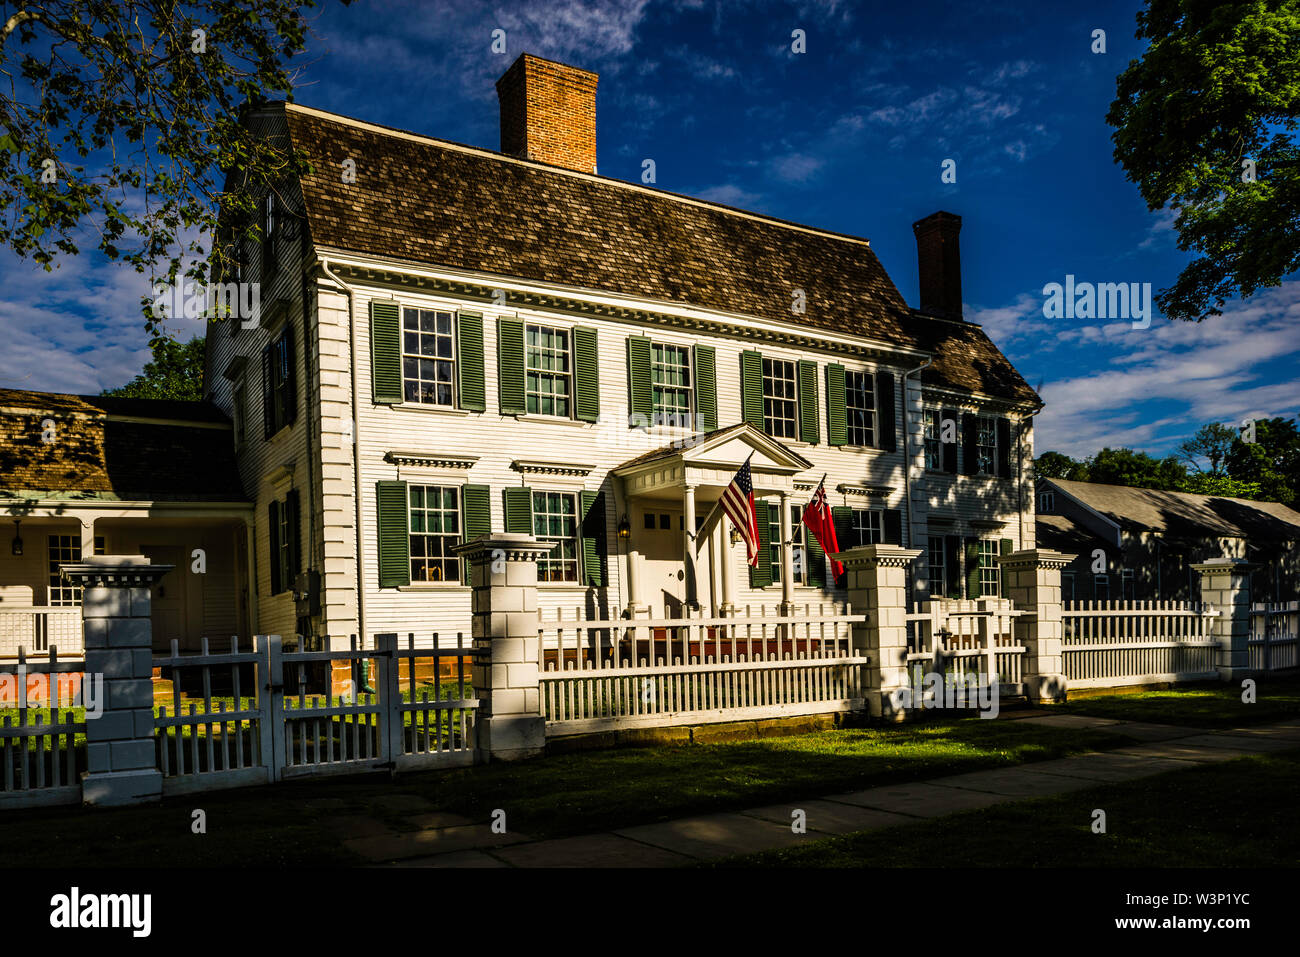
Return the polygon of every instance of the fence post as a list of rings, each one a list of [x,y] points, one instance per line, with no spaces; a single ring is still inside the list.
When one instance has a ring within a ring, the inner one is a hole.
[[[907,687],[906,573],[910,564],[922,554],[921,550],[889,545],[872,545],[858,547],[830,556],[846,566],[849,599],[853,614],[865,619],[852,625],[853,653],[870,658],[866,671],[866,704],[870,715],[892,721],[902,720],[905,715],[905,691]]]
[[[1064,634],[1060,571],[1078,556],[1047,549],[1031,549],[998,556],[1004,596],[1023,614],[1014,619],[1014,633],[1018,643],[1025,648],[1022,670],[1025,695],[1031,702],[1064,702],[1067,690],[1062,647]]]
[[[550,553],[556,543],[538,541],[530,535],[494,533],[455,547],[452,551],[469,562],[472,593],[473,687],[481,703],[477,722],[479,751],[488,760],[516,760],[541,754],[545,746],[545,721],[541,711],[539,679],[540,648],[537,585],[537,561]]]
[[[126,805],[160,800],[162,792],[162,775],[157,766],[153,704],[151,604],[150,587],[175,566],[151,564],[145,556],[92,556],[79,563],[61,566],[63,579],[83,589],[82,612],[85,652],[84,701],[87,681],[102,677],[103,694],[98,715],[86,712],[87,771],[82,774],[82,802],[97,805]]]
[[[282,640],[280,635],[259,635],[254,637],[256,649],[262,659],[257,665],[257,682],[259,721],[260,757],[267,770],[267,779],[270,784],[280,780],[286,760],[285,729],[283,714],[283,679]]]
[[[384,733],[381,743],[382,757],[386,763],[393,764],[404,752],[404,729],[399,677],[398,633],[384,633],[375,635],[376,649],[376,689],[382,709]],[[436,664],[441,661],[435,658]]]
[[[1230,681],[1249,672],[1250,599],[1250,573],[1259,566],[1242,559],[1223,557],[1190,566],[1201,575],[1201,592],[1203,601],[1210,604],[1219,614],[1210,620],[1210,632],[1219,643],[1216,656],[1217,670],[1223,680]]]

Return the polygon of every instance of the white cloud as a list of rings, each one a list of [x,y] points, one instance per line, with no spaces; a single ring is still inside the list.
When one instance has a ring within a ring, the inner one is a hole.
[[[701,199],[743,209],[752,209],[759,200],[759,195],[745,190],[732,184],[721,184],[693,191],[689,194]]]
[[[824,166],[824,161],[816,157],[802,153],[792,153],[772,160],[772,174],[779,180],[789,183],[805,183],[812,179]]]

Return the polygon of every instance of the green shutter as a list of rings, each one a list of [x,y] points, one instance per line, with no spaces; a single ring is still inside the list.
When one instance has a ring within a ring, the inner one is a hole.
[[[844,446],[847,441],[846,388],[845,368],[838,364],[828,364],[826,369],[828,444],[832,446]]]
[[[997,458],[996,467],[998,476],[1002,478],[1012,478],[1011,459],[1011,424],[1009,419],[1000,416],[996,421]]]
[[[715,361],[715,348],[706,346],[696,345],[694,351],[695,392],[696,408],[696,430],[705,432],[714,430],[718,427]]]
[[[966,599],[975,599],[981,597],[980,590],[979,556],[980,548],[978,539],[968,538],[965,541],[966,585]]]
[[[837,542],[841,552],[847,551],[859,544],[853,540],[851,523],[852,509],[846,506],[836,506],[831,508],[832,522],[835,528]],[[847,570],[836,579],[838,585],[845,585],[847,578]]]
[[[282,590],[280,578],[280,541],[279,502],[271,501],[268,506],[269,542],[269,575],[270,595],[276,595]]]
[[[629,422],[630,426],[637,425],[646,426],[650,424],[653,411],[653,401],[651,379],[651,341],[645,336],[629,336],[627,340],[627,350],[629,393],[629,414],[639,418],[634,422]]]
[[[486,410],[484,367],[483,319],[479,314],[461,312],[458,317],[457,340],[457,366],[459,407],[466,410],[482,412]]]
[[[401,337],[399,304],[393,300],[371,300],[370,305],[370,337],[372,388],[372,399],[375,404],[399,404],[403,398],[403,386],[401,368]]]
[[[820,414],[818,397],[817,362],[810,360],[800,360],[798,364],[798,380],[800,419],[799,436],[801,441],[812,444],[820,443]]]
[[[595,491],[583,491],[580,496],[582,545],[584,582],[589,586],[604,587],[606,583],[606,565],[607,545],[605,499],[603,494]]]
[[[491,533],[490,496],[490,489],[488,485],[463,485],[461,492],[463,541],[469,542]],[[462,582],[468,583],[468,562],[462,561]]]
[[[509,487],[503,490],[504,512],[504,528],[507,533],[532,535],[534,531],[532,512],[532,490],[528,487]]]
[[[287,494],[284,506],[289,534],[289,571],[291,575],[295,576],[302,570],[301,557],[301,533],[299,495],[298,489],[292,489]],[[290,588],[296,587],[296,581],[285,582],[283,587]]]
[[[759,559],[757,564],[749,569],[751,588],[763,588],[772,584],[772,571],[770,555],[770,503],[756,499],[755,506],[758,525]]]
[[[805,527],[800,525],[805,543],[805,557],[806,579],[809,584],[819,587],[824,587],[826,583],[826,562],[825,553],[815,535]]]
[[[294,355],[294,344],[292,326],[287,326],[283,334],[287,371],[286,378],[281,388],[280,396],[281,408],[281,423],[286,426],[292,425],[296,420],[297,406],[296,371],[297,367]]]
[[[877,447],[884,451],[893,452],[897,450],[895,376],[888,372],[878,371],[876,375]]]
[[[902,514],[900,509],[884,509],[882,517],[883,544],[902,546]]]
[[[407,483],[400,481],[379,481],[377,485],[378,566],[380,587],[395,587],[410,584],[409,533],[407,510]]]
[[[741,353],[742,419],[761,431],[765,429],[762,377],[762,357],[760,352],[746,350]]]
[[[525,413],[524,338],[524,325],[521,320],[499,317],[497,324],[499,408],[502,415],[518,415]]]
[[[599,385],[598,332],[593,328],[580,326],[573,329],[575,400],[574,404],[575,416],[579,421],[598,422],[600,412]]]
[[[1012,554],[1014,547],[1013,539],[1002,538],[999,543],[1001,555],[1006,556]],[[1001,588],[1001,593],[1000,597],[1006,597],[1007,588],[1005,578],[1000,567],[999,572],[999,581]]]

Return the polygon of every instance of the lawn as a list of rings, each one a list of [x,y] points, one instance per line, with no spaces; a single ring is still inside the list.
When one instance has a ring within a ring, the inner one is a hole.
[[[1256,701],[1250,705],[1242,701],[1243,690],[1240,683],[1193,685],[1175,689],[1139,691],[1071,700],[1064,705],[1054,706],[1053,711],[1107,718],[1209,728],[1221,728],[1282,721],[1300,715],[1300,679],[1263,676],[1256,680]]]
[[[730,858],[707,866],[728,867],[1143,867],[1294,867],[1300,864],[1300,830],[1294,825],[1295,795],[1300,789],[1300,754],[1300,750],[1268,754],[1170,772],[1130,782],[1108,784],[1060,796],[1011,803],[878,831],[819,841],[791,849]],[[1098,807],[1106,812],[1106,834],[1091,831],[1092,811]]]
[[[401,826],[399,817],[379,803],[395,794],[426,798],[433,807],[485,822],[496,808],[506,809],[509,829],[536,837],[583,833],[701,813],[1052,758],[1132,743],[1110,732],[1055,729],[1008,721],[965,720],[912,726],[828,731],[795,736],[710,744],[581,752],[513,764],[492,764],[451,771],[325,779],[170,799],[154,806],[86,811],[58,808],[4,812],[7,839],[0,843],[0,866],[168,866],[180,860],[192,866],[307,866],[358,863],[342,846],[330,822],[341,816],[370,816]],[[190,834],[190,811],[195,807],[207,811],[208,835]]]

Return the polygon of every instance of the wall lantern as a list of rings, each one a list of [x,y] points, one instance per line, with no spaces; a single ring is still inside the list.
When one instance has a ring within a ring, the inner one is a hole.
[[[15,531],[11,546],[11,555],[18,557],[23,556],[23,540],[20,535],[20,520],[14,519]]]
[[[630,524],[626,513],[620,520],[617,527],[617,534],[619,538],[625,540],[630,538]]]
[[[732,545],[739,544],[742,540],[742,535],[739,529],[733,524],[730,531],[730,541]]]

